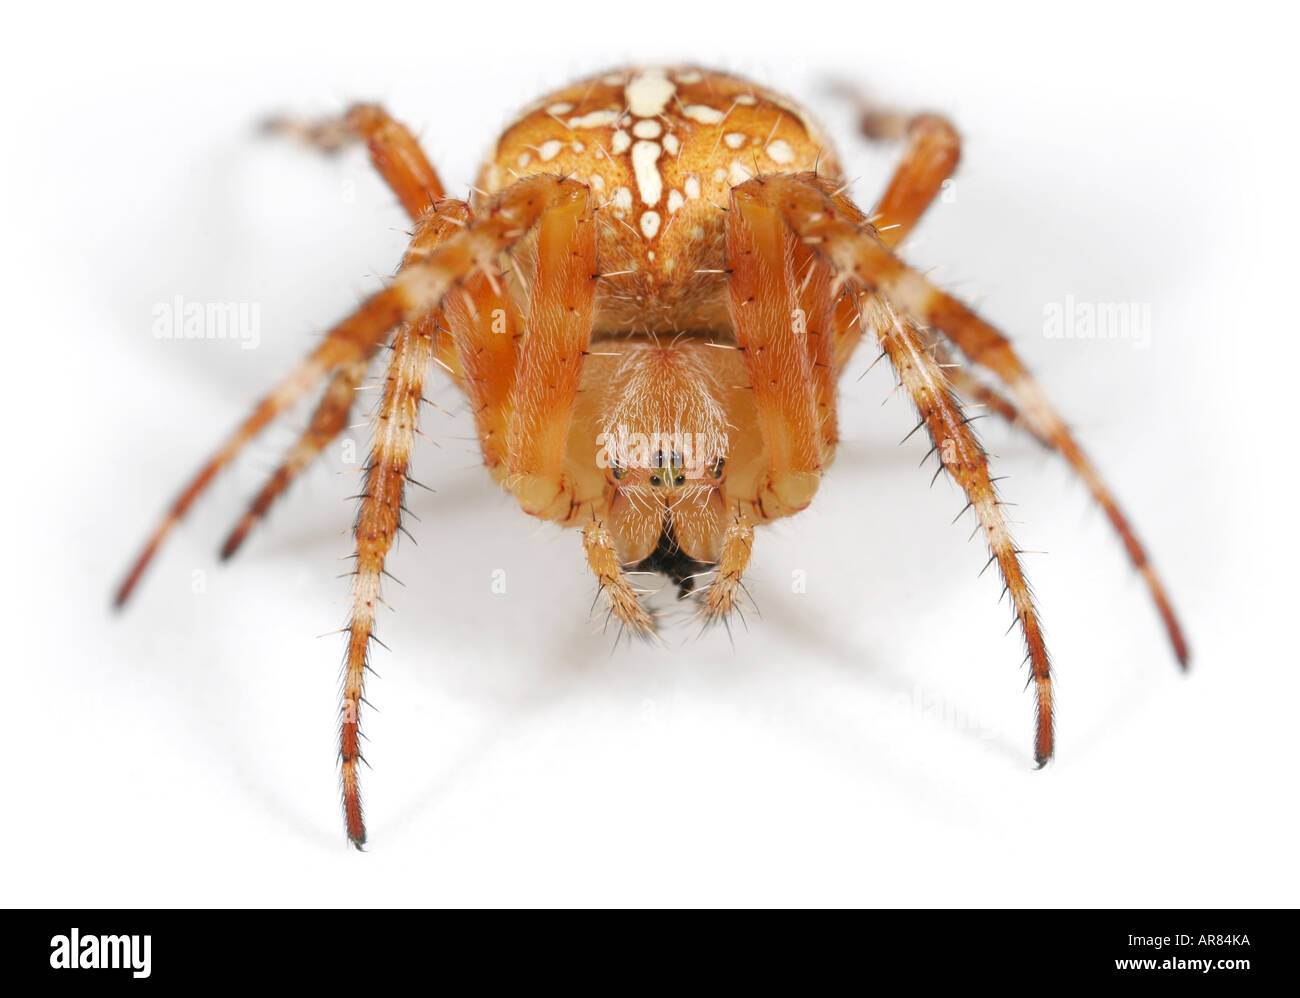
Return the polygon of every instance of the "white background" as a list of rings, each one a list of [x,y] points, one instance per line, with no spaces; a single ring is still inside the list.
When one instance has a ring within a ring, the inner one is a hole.
[[[0,792],[0,900],[15,905],[805,904],[1090,906],[1295,904],[1294,388],[1296,179],[1293,55],[1280,27],[1245,3],[1215,15],[1097,3],[1067,14],[992,5],[871,4],[347,4],[109,5],[10,12],[3,67],[4,339],[15,349],[5,381],[5,779]],[[571,79],[633,60],[704,62],[753,76],[809,103],[833,132],[865,207],[882,191],[898,150],[867,148],[824,83],[846,77],[892,103],[947,112],[967,139],[953,202],[936,205],[904,252],[1009,331],[1117,490],[1164,573],[1190,633],[1195,668],[1179,676],[1151,605],[1105,522],[1061,463],[989,420],[977,424],[995,454],[1028,556],[1058,673],[1058,759],[1042,773],[1031,769],[1031,703],[998,588],[947,480],[929,488],[910,409],[865,350],[844,382],[842,451],[814,506],[759,533],[749,585],[760,610],[733,638],[672,623],[664,650],[619,646],[601,630],[577,534],[529,520],[479,468],[469,418],[443,379],[412,471],[438,491],[411,496],[419,521],[389,566],[399,578],[369,694],[368,854],[347,849],[336,797],[336,699],[342,624],[355,482],[336,447],[283,501],[233,564],[217,565],[216,544],[304,420],[302,412],[261,439],[173,538],[125,615],[108,613],[110,591],[166,499],[258,396],[398,261],[405,219],[358,150],[332,161],[253,134],[268,111],[331,112],[358,98],[379,99],[418,130],[452,191],[464,191],[495,132],[518,106]],[[151,309],[175,297],[259,303],[261,345],[154,339]],[[1152,344],[1045,339],[1044,306],[1067,297],[1152,304]]]

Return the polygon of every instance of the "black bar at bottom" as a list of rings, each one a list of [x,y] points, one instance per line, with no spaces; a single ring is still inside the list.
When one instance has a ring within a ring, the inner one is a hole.
[[[838,982],[858,987],[885,986],[885,982],[1033,984],[1051,991],[1061,984],[1167,981],[1180,988],[1198,981],[1232,990],[1295,978],[1294,911],[1175,910],[1115,911],[869,911],[850,915],[830,930],[751,925],[743,912],[727,912],[696,923],[691,915],[673,914],[673,923],[654,927],[643,914],[624,926],[608,918],[599,932],[578,924],[569,929],[552,917],[544,928],[486,928],[464,914],[451,923],[446,912],[409,911],[33,910],[13,913],[0,937],[5,967],[20,979],[43,978],[43,983],[97,987],[113,981],[136,987],[185,983],[211,985],[289,980],[297,987],[353,985],[372,988],[415,978],[435,989],[469,977],[471,988],[498,983],[509,974],[534,987],[571,983],[617,992],[629,987],[692,985],[714,982],[732,989],[746,980],[806,990]]]

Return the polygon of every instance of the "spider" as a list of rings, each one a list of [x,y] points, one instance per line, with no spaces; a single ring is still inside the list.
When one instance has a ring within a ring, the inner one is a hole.
[[[359,104],[335,121],[272,124],[327,150],[360,139],[414,224],[409,246],[396,276],[329,331],[318,347],[262,399],[174,500],[115,595],[124,604],[160,544],[213,479],[272,419],[325,383],[309,425],[227,538],[221,555],[230,557],[294,478],[346,427],[357,389],[383,347],[391,348],[358,515],[340,722],[342,796],[347,837],[359,849],[367,840],[358,783],[360,711],[386,557],[399,529],[426,372],[437,362],[468,399],[487,471],[528,514],[581,530],[582,544],[610,614],[635,634],[651,635],[656,625],[628,573],[650,569],[671,577],[709,623],[735,611],[758,524],[793,515],[811,504],[838,444],[836,383],[862,339],[874,338],[916,408],[943,470],[961,487],[1005,584],[1026,648],[1036,704],[1034,755],[1040,768],[1053,754],[1052,677],[1040,619],[988,465],[961,398],[990,409],[1060,453],[1100,503],[1151,592],[1180,664],[1189,651],[1161,581],[1108,489],[1005,336],[902,260],[896,250],[957,167],[961,139],[943,116],[864,109],[861,129],[869,138],[902,140],[905,150],[885,193],[870,216],[849,199],[836,155],[810,116],[785,97],[743,79],[698,68],[631,68],[587,79],[539,99],[504,130],[483,167],[471,201],[451,198],[410,131],[377,105]]]

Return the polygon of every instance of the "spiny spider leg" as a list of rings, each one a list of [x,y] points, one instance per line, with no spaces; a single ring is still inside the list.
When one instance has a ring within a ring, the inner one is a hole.
[[[358,764],[363,761],[360,749],[360,707],[363,701],[365,674],[372,640],[385,560],[399,529],[410,454],[417,427],[425,374],[433,354],[436,318],[429,314],[403,327],[394,341],[386,386],[378,413],[362,499],[355,526],[356,564],[352,588],[352,616],[346,629],[349,636],[340,717],[341,779],[348,840],[359,849],[365,844],[365,832],[359,788]]]
[[[1156,604],[1179,663],[1186,667],[1188,647],[1163,585],[1111,493],[1004,336],[967,307],[940,290],[880,243],[869,226],[845,211],[839,201],[828,196],[821,185],[811,177],[776,174],[750,181],[774,204],[778,204],[786,219],[810,244],[817,245],[863,288],[880,292],[895,306],[904,310],[918,322],[940,329],[970,362],[992,371],[1008,385],[1025,419],[1064,456],[1072,468],[1082,478],[1120,536],[1133,564],[1139,569]]]
[[[544,517],[567,513],[573,503],[572,487],[563,473],[574,406],[592,333],[597,276],[596,271],[597,227],[592,214],[592,202],[584,195],[553,204],[541,217],[537,236],[537,268],[529,301],[526,333],[519,346],[512,412],[508,433],[508,487],[526,512]]]
[[[379,346],[377,342],[353,357],[327,340],[307,362],[258,406],[181,493],[152,535],[116,593],[114,603],[119,607],[125,603],[164,538],[225,465],[278,414],[293,404],[325,374],[332,370],[339,372],[326,389],[306,431],[251,505],[245,516],[223,545],[222,556],[227,559],[239,548],[247,534],[302,469],[345,427],[354,389],[364,375],[365,362]],[[358,104],[342,118],[306,125],[285,119],[273,119],[265,124],[266,131],[294,135],[328,152],[358,138],[367,142],[373,164],[414,220],[426,213],[445,194],[440,180],[410,132],[378,106]]]
[[[1035,435],[1050,442],[1085,483],[1094,499],[1103,509],[1122,542],[1133,565],[1139,570],[1156,605],[1179,663],[1186,669],[1190,652],[1180,624],[1162,582],[1130,523],[1097,470],[1004,336],[964,306],[932,287],[923,289],[913,288],[914,307],[924,310],[928,321],[942,330],[970,362],[996,374],[1006,383],[1019,405],[1019,411]]]
[[[944,370],[957,396],[969,403],[983,406],[1013,426],[1027,433],[1043,446],[1049,449],[1055,449],[1052,441],[1041,433],[1038,427],[1026,418],[1013,402],[975,376],[954,357],[947,340],[932,329],[920,330],[924,344]]]
[[[472,409],[484,463],[496,480],[507,471],[509,430],[511,417],[510,404],[516,381],[518,336],[523,324],[516,305],[493,274],[478,273],[467,277],[459,291],[448,295],[443,307],[446,322],[451,332],[456,357],[447,359],[448,366],[456,365],[462,374],[462,384]]]
[[[651,636],[655,631],[654,619],[641,603],[638,592],[631,584],[618,559],[612,534],[602,522],[594,520],[584,527],[582,537],[583,545],[591,571],[596,575],[609,612],[639,636]]]
[[[806,322],[792,270],[793,239],[779,212],[755,199],[733,197],[726,221],[730,311],[738,347],[742,350],[767,459],[767,475],[759,487],[757,501],[771,515],[782,515],[802,509],[810,503],[820,483],[823,464],[821,427],[815,398],[811,359],[799,316]],[[830,303],[824,299],[825,304],[813,308],[823,313]]]
[[[836,314],[829,263],[794,239],[780,212],[754,199],[732,199],[726,222],[729,310],[738,348],[742,353],[768,465],[751,503],[763,518],[788,515],[806,507],[812,500],[837,439],[833,326]],[[701,600],[701,612],[707,622],[725,620],[735,607],[753,544],[753,527],[739,509],[723,537],[718,571]]]
[[[445,194],[441,181],[409,130],[377,105],[356,104],[341,118],[305,123],[281,117],[266,122],[266,131],[293,136],[325,152],[335,152],[354,139],[366,141],[373,166],[396,195],[411,219],[417,223]],[[220,554],[224,560],[234,555],[254,527],[299,474],[345,429],[358,391],[377,346],[364,357],[341,367],[331,379],[306,429],[262,489],[251,502],[247,512],[223,544]]]
[[[910,316],[900,316],[892,323],[880,322],[877,327],[880,343],[900,380],[922,416],[944,470],[961,486],[981,525],[992,556],[996,558],[1025,641],[1036,692],[1035,761],[1041,766],[1050,759],[1053,749],[1052,684],[1049,659],[1036,606],[988,470],[987,457],[950,390],[942,369],[926,350]]]
[[[736,607],[743,587],[743,577],[751,557],[754,535],[754,526],[742,513],[737,510],[725,534],[716,575],[703,597],[701,612],[707,624],[727,618]]]
[[[933,114],[920,114],[898,122],[897,132],[882,126],[881,118],[864,118],[864,132],[871,138],[889,138],[906,136],[907,145],[891,180],[871,216],[879,239],[891,249],[897,248],[912,230],[954,172],[960,159],[961,143],[955,128],[944,118]],[[875,132],[866,132],[866,124],[875,120],[879,129]]]
[[[374,355],[382,345],[382,341],[371,346],[362,357],[342,366],[334,375],[326,389],[308,426],[284,460],[250,504],[249,508],[222,546],[221,557],[226,560],[236,552],[254,526],[265,516],[273,502],[286,490],[291,483],[348,425],[348,418],[356,399],[357,391]],[[425,258],[432,249],[460,231],[470,216],[469,206],[463,202],[447,200],[440,203],[437,211],[428,212],[417,226],[402,264],[402,270]]]
[[[1097,471],[1004,336],[954,301],[931,288],[917,293],[915,303],[901,303],[922,320],[940,328],[969,360],[1003,380],[1019,404],[1014,404],[964,370],[955,381],[961,391],[1029,431],[1044,444],[1058,451],[1081,477],[1119,535],[1133,564],[1139,569],[1155,601],[1180,664],[1187,666],[1189,649],[1164,587],[1135,533]],[[862,116],[862,129],[869,138],[893,138],[906,131],[908,147],[872,219],[878,239],[890,249],[896,248],[955,169],[960,156],[960,137],[952,125],[938,115],[924,114],[907,119],[897,115],[874,113],[867,107]]]
[[[398,274],[387,288],[371,296],[351,315],[335,326],[306,360],[263,399],[184,488],[147,541],[116,594],[115,605],[124,604],[161,543],[215,477],[276,416],[296,402],[326,374],[361,357],[403,320],[437,308],[451,285],[476,269],[494,268],[497,257],[531,229],[546,209],[579,198],[586,200],[587,191],[583,184],[542,174],[519,182],[494,199],[486,214],[456,236]]]
[[[897,249],[912,231],[954,173],[961,157],[961,138],[954,126],[944,117],[930,113],[910,115],[876,107],[851,88],[840,87],[858,107],[860,132],[873,141],[906,140],[906,145],[885,192],[870,216],[877,238],[890,249]],[[923,340],[944,369],[960,397],[984,406],[1010,423],[1028,432],[1046,446],[1051,447],[1051,442],[1026,420],[1010,400],[963,368],[950,364],[950,355],[940,333],[930,329],[920,329]],[[854,328],[853,335],[861,336],[861,328]]]
[[[293,371],[256,405],[253,411],[227,438],[183,489],[152,532],[115,594],[114,603],[118,608],[126,602],[165,538],[216,477],[273,419],[296,403],[326,375],[342,366],[359,360],[400,321],[409,306],[406,290],[394,285],[371,297],[354,313],[332,329],[318,347]]]
[[[821,431],[821,464],[824,472],[839,441],[837,403],[839,368],[836,363],[837,309],[832,290],[834,278],[829,262],[811,248],[791,239],[798,312],[793,317],[796,330],[806,342],[816,419]]]
[[[583,274],[579,287],[593,286],[594,241],[586,254],[581,252],[591,231],[588,189],[575,181],[549,176],[536,176],[519,182],[496,197],[473,222],[439,246],[421,245],[422,227],[393,286],[406,292],[410,306],[404,318],[412,319],[396,337],[386,388],[377,418],[372,454],[355,529],[357,553],[341,716],[341,743],[343,800],[349,839],[358,849],[366,842],[358,775],[361,703],[385,559],[401,526],[402,501],[410,452],[416,430],[425,372],[432,357],[438,322],[448,292],[463,285],[470,274],[495,271],[499,258],[536,226],[539,230],[539,273],[532,302],[546,302],[540,315],[530,311],[534,337],[542,338],[565,331],[584,340],[575,357],[562,352],[560,343],[551,343],[554,356],[578,367],[590,330],[590,312],[582,316],[569,293],[574,270]],[[540,467],[550,469],[545,437],[537,441]],[[559,377],[542,363],[542,379]],[[543,386],[535,386],[524,394],[539,395]],[[540,269],[542,259],[548,260],[546,272]],[[562,487],[557,472],[554,487]]]
[[[358,104],[351,107],[343,117],[307,122],[292,118],[278,117],[268,120],[264,127],[267,132],[294,137],[324,152],[334,153],[358,138],[367,144],[373,165],[396,195],[412,220],[417,221],[438,201],[447,196],[440,179],[409,129],[394,119],[380,105]]]
[[[927,351],[910,315],[894,315],[883,300],[876,299],[885,314],[870,317],[882,348],[921,415],[944,468],[962,488],[981,525],[992,555],[997,561],[1024,636],[1037,694],[1035,757],[1040,766],[1051,757],[1053,746],[1052,706],[1050,664],[1036,607],[988,470],[986,457],[955,398],[941,367]],[[814,178],[808,176],[770,175],[751,180],[733,190],[733,206],[756,204],[780,213],[798,238],[818,248],[862,288],[882,288],[883,283],[863,266],[859,247],[864,241],[885,254],[889,254],[857,220],[845,216]]]
[[[860,128],[866,137],[875,140],[905,139],[907,144],[884,194],[870,216],[877,236],[888,248],[896,250],[908,236],[955,172],[961,157],[961,138],[954,126],[944,117],[930,113],[907,115],[875,109],[861,104]],[[984,406],[1013,425],[1028,432],[1044,445],[1051,447],[1051,442],[1023,417],[1013,402],[962,367],[951,363],[951,356],[941,335],[936,330],[922,329],[920,333],[926,345],[945,370],[959,397]]]
[[[345,364],[335,372],[324,392],[308,426],[263,487],[251,501],[246,512],[224,542],[220,552],[223,560],[232,557],[239,549],[251,531],[265,516],[273,504],[289,486],[346,427],[350,413],[374,352],[373,348],[363,356]]]

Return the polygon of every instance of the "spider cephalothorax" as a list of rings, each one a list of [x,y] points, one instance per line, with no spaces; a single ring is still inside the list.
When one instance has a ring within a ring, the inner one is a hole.
[[[222,547],[228,557],[293,478],[347,425],[355,391],[383,345],[392,349],[356,526],[356,559],[341,725],[344,802],[349,839],[359,847],[365,839],[357,778],[362,691],[384,563],[397,532],[426,371],[437,359],[470,402],[486,467],[527,513],[582,529],[584,548],[612,614],[633,631],[649,633],[655,624],[627,574],[646,569],[668,574],[683,596],[698,591],[702,615],[723,620],[734,610],[753,542],[753,525],[797,513],[812,501],[837,445],[836,382],[862,337],[875,338],[916,407],[942,467],[961,487],[1002,576],[1025,641],[1038,710],[1034,753],[1041,764],[1053,753],[1051,672],[1037,612],[991,478],[958,395],[998,412],[1062,454],[1102,504],[1151,591],[1181,662],[1187,647],[1159,580],[1111,495],[1004,336],[901,260],[894,252],[956,167],[960,140],[944,118],[865,110],[862,128],[870,137],[907,139],[903,160],[869,220],[846,196],[836,157],[805,112],[778,95],[727,74],[683,68],[619,70],[543,97],[504,131],[483,169],[473,203],[449,198],[411,134],[376,106],[358,105],[341,121],[275,126],[331,148],[344,136],[360,137],[415,224],[411,244],[397,276],[329,333],[319,347],[260,403],[176,500],[117,593],[124,602],[162,539],[218,472],[271,420],[323,381],[327,381],[311,424]],[[1001,382],[1001,391],[975,376],[975,369]]]

